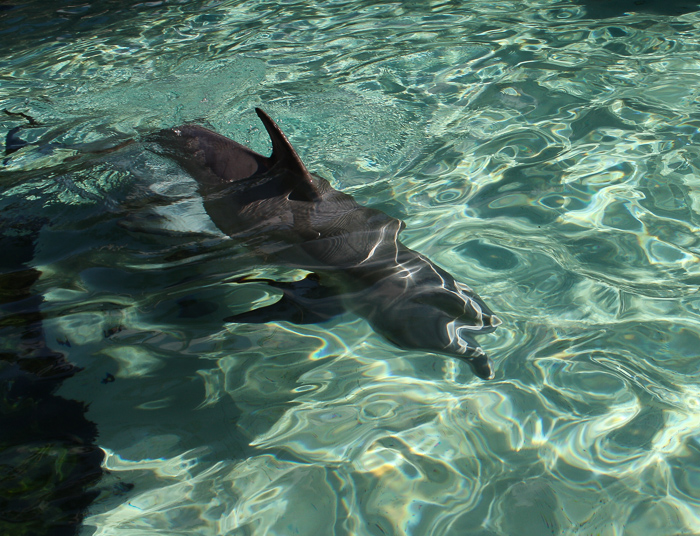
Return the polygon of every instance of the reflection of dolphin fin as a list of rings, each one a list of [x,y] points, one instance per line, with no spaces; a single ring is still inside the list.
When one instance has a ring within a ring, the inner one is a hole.
[[[20,132],[23,127],[21,126],[12,128],[6,135],[5,151],[5,155],[9,155],[26,146],[29,143],[20,137]]]
[[[4,152],[5,156],[10,156],[9,155],[30,144],[19,136],[24,126],[17,126],[8,131],[5,141],[5,150]],[[11,117],[20,117],[28,121],[30,126],[40,126],[32,117],[20,112],[11,112],[6,109],[3,110],[5,114]],[[2,164],[6,166],[9,159],[5,159]]]
[[[28,122],[28,125],[23,125],[15,127],[9,130],[5,138],[5,146],[4,153],[5,157],[2,161],[2,165],[6,166],[11,160],[10,155],[27,146],[36,146],[38,153],[45,155],[50,155],[57,149],[64,149],[73,150],[78,153],[65,158],[66,161],[72,161],[78,159],[81,154],[85,154],[98,155],[111,153],[129,145],[136,140],[130,139],[117,144],[105,145],[105,140],[101,140],[85,143],[80,143],[73,146],[68,146],[60,142],[39,143],[35,141],[31,143],[22,138],[22,131],[29,127],[40,127],[42,125],[29,115],[19,112],[14,112],[4,109],[4,113],[11,117],[20,117]]]
[[[225,318],[224,322],[247,323],[265,323],[273,321],[286,321],[298,324],[307,324],[324,322],[345,311],[338,293],[331,289],[320,285],[318,275],[309,273],[306,278],[300,281],[288,282],[279,282],[267,279],[242,278],[236,282],[254,282],[263,283],[282,290],[283,294],[280,300],[271,305]]]

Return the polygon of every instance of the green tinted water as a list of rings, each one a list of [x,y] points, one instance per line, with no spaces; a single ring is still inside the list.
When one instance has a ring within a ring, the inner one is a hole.
[[[197,534],[206,535],[671,535],[700,533],[699,240],[700,15],[635,14],[596,20],[586,18],[586,7],[565,2],[531,1],[380,3],[361,1],[290,2],[163,2],[29,5],[0,13],[4,53],[0,63],[0,108],[31,116],[41,125],[24,131],[31,145],[12,155],[0,170],[3,217],[45,217],[34,264],[40,270],[48,339],[84,370],[63,384],[60,395],[90,402],[88,417],[97,423],[109,473],[84,524],[85,535]],[[321,326],[223,324],[222,318],[275,299],[264,287],[236,285],[230,279],[252,273],[287,279],[302,275],[260,265],[216,231],[204,211],[192,178],[138,144],[93,160],[69,160],[80,142],[108,145],[186,121],[199,121],[265,154],[270,149],[253,107],[259,106],[276,118],[311,170],[328,177],[335,188],[408,223],[401,240],[474,288],[505,323],[479,341],[497,363],[494,381],[474,379],[466,364],[432,355],[398,350],[375,334],[364,321],[348,314]],[[27,122],[18,115],[0,115],[0,133]],[[53,152],[39,149],[49,143],[65,145]]]

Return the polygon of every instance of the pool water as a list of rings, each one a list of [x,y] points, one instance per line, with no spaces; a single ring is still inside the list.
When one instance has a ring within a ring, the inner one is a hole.
[[[658,536],[700,533],[700,60],[700,16],[694,3],[610,3],[537,0],[386,2],[351,0],[86,2],[21,0],[0,5],[0,135],[18,126],[27,145],[4,157],[0,171],[0,214],[6,233],[29,232],[32,255],[21,264],[37,275],[30,291],[41,299],[43,342],[80,370],[56,384],[55,397],[82,402],[103,454],[102,475],[87,486],[95,494],[77,531],[82,535],[523,536]],[[235,283],[244,274],[292,281],[304,273],[264,264],[218,231],[205,212],[194,180],[174,163],[148,149],[147,134],[188,121],[203,124],[264,154],[271,152],[267,136],[253,110],[258,105],[276,119],[307,165],[356,200],[406,222],[401,240],[476,290],[504,324],[478,341],[495,361],[496,379],[478,380],[465,363],[432,354],[398,349],[377,335],[365,321],[348,313],[321,325],[223,323],[223,318],[276,300],[267,286]],[[133,139],[125,148],[92,156],[80,148],[105,149]],[[16,494],[19,485],[0,481],[0,497]],[[22,327],[4,326],[6,341],[22,337]],[[5,525],[24,535],[22,522]]]

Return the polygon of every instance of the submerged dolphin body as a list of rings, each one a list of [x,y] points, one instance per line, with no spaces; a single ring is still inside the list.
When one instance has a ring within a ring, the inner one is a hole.
[[[302,281],[289,283],[261,280],[282,290],[282,298],[275,304],[228,318],[231,322],[262,322],[286,320],[298,323],[320,322],[348,309],[366,319],[376,331],[399,347],[452,356],[466,360],[479,378],[489,379],[494,377],[492,362],[473,340],[473,335],[493,331],[501,322],[474,292],[420,254],[404,246],[397,237],[405,224],[377,210],[359,205],[352,197],[332,188],[327,180],[309,173],[282,131],[264,111],[256,109],[272,141],[272,156],[265,157],[221,135],[196,125],[186,125],[161,131],[154,138],[163,153],[176,161],[198,181],[206,212],[222,232],[247,244],[268,261],[313,272]],[[257,281],[244,278],[238,281]]]

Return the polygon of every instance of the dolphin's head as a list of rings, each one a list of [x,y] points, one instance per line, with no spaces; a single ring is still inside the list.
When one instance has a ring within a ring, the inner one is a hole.
[[[474,335],[492,331],[502,322],[494,315],[477,295],[464,285],[454,282],[455,286],[451,289],[443,287],[424,288],[419,293],[405,293],[389,307],[372,315],[368,319],[375,329],[395,345],[408,350],[421,350],[433,353],[452,356],[466,361],[477,376],[483,379],[492,379],[494,375],[493,362],[473,339]]]

